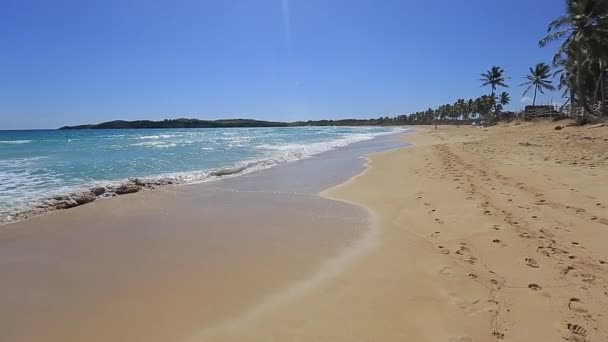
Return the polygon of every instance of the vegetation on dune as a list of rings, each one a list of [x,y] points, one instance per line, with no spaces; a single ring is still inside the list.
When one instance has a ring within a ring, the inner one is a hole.
[[[605,102],[606,98],[608,75],[608,0],[566,0],[565,14],[551,22],[548,27],[548,34],[538,43],[542,47],[547,46],[550,42],[557,41],[561,42],[552,62],[558,69],[556,73],[559,77],[559,89],[564,90],[564,96],[574,105],[583,107],[585,114],[590,116],[591,112],[589,107],[591,103]]]

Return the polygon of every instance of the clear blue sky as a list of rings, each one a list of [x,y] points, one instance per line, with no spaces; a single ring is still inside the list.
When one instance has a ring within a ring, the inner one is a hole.
[[[242,117],[286,121],[302,119],[370,117],[408,113],[464,98],[476,97],[488,91],[479,87],[479,74],[494,65],[503,66],[509,73],[514,110],[522,107],[522,89],[517,87],[530,66],[542,61],[549,62],[556,46],[540,49],[537,44],[549,21],[563,13],[563,0],[511,0],[507,1],[463,0],[412,1],[406,0],[194,0],[190,1],[114,0],[93,1],[1,0],[0,16],[0,129],[29,128],[53,128],[68,124],[93,123],[116,119],[155,119],[190,117],[205,119]],[[561,102],[559,94],[551,94],[539,100]]]

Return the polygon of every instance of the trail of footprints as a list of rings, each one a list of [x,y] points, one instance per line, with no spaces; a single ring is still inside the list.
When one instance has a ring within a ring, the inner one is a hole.
[[[537,253],[562,265],[560,276],[577,280],[578,285],[583,284],[595,285],[597,279],[596,272],[586,272],[582,270],[589,267],[603,275],[601,281],[605,283],[606,268],[601,267],[607,263],[602,260],[594,260],[576,257],[569,249],[574,248],[585,249],[577,242],[573,240],[569,246],[559,246],[553,233],[543,228],[536,231],[532,230],[529,221],[515,218],[511,211],[502,210],[491,202],[490,198],[475,184],[475,180],[480,180],[486,184],[494,178],[501,180],[503,186],[516,188],[527,193],[534,192],[523,183],[515,181],[497,173],[491,174],[487,165],[481,165],[484,169],[480,170],[463,162],[444,145],[437,145],[435,148],[442,161],[445,173],[440,178],[448,176],[460,185],[455,189],[466,192],[465,200],[481,200],[480,206],[485,215],[497,214],[525,241],[538,242]],[[498,292],[504,284],[500,277],[485,265],[479,263],[479,257],[474,255],[469,245],[465,242],[460,242],[454,253],[441,243],[436,246],[442,254],[450,255],[473,268],[468,274],[468,278],[474,281],[483,283],[490,291],[490,302],[495,303],[490,309],[494,314],[491,322],[492,334],[497,340],[503,339],[508,329],[507,319],[500,316],[506,312],[501,312],[500,307],[509,307],[508,303]],[[582,316],[588,321],[593,318],[583,300],[573,296],[567,304],[569,310],[575,315],[564,322],[567,332],[563,339],[578,342],[590,342],[589,333],[580,322],[574,322]],[[583,208],[575,208],[546,200],[540,193],[532,193],[537,200],[531,204],[537,206],[547,206],[556,210],[565,210],[582,219],[602,222],[603,218],[592,217]],[[522,261],[524,265],[533,269],[539,269],[542,263],[532,257],[525,257]],[[488,186],[488,191],[494,191],[506,197],[512,196],[508,190]],[[535,283],[528,283],[527,288],[532,291],[541,291],[544,287]],[[474,306],[462,304],[464,311],[470,314],[477,312]],[[500,239],[495,238],[490,241],[501,247],[508,247]],[[553,229],[568,231],[568,225],[559,223]],[[429,235],[434,239],[439,239],[442,231],[438,230]],[[494,224],[489,231],[501,231],[501,225]],[[539,214],[529,216],[531,221],[541,221]],[[446,224],[440,217],[433,217],[434,221],[441,225]],[[521,205],[517,208],[524,211],[532,211],[531,207]],[[437,210],[432,208],[428,214],[436,214]],[[418,194],[417,199],[423,200],[423,194]],[[424,201],[424,206],[431,207],[430,203]],[[479,273],[480,269],[485,273],[482,278]],[[508,197],[506,203],[513,202]],[[603,292],[608,297],[608,290]],[[427,166],[433,164],[429,161]],[[598,203],[598,207],[603,205]]]

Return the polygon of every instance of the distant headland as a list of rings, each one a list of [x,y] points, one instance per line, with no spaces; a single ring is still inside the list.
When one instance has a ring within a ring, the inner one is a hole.
[[[395,121],[389,118],[367,119],[322,120],[312,121],[283,122],[265,121],[249,119],[234,119],[212,120],[204,120],[180,118],[178,119],[167,119],[160,121],[143,120],[131,121],[118,120],[94,124],[90,124],[71,126],[65,126],[58,129],[62,130],[83,129],[144,129],[167,128],[242,128],[250,127],[252,128],[271,127],[287,127],[310,126],[355,126],[378,125],[396,125]]]

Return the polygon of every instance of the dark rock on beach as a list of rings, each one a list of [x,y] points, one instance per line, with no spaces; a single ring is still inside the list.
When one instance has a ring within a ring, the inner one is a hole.
[[[90,190],[95,196],[99,196],[103,195],[106,191],[107,190],[103,187],[96,187]]]
[[[78,204],[76,205],[81,205],[92,202],[96,200],[96,195],[92,192],[86,192],[81,194],[80,194],[73,197],[74,201]]]
[[[142,188],[141,186],[134,184],[123,184],[114,189],[114,193],[121,195],[139,192]]]
[[[49,206],[55,209],[66,209],[71,208],[92,202],[96,200],[96,195],[92,192],[86,192],[79,194],[74,194],[67,196],[57,196],[53,197],[53,202],[51,202]]]

